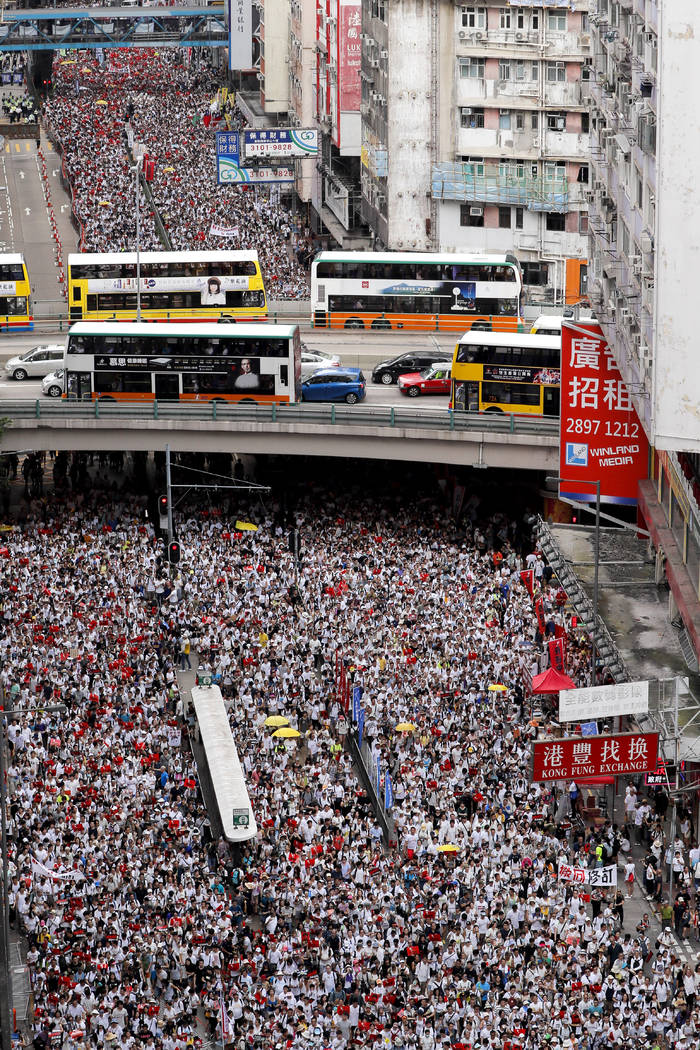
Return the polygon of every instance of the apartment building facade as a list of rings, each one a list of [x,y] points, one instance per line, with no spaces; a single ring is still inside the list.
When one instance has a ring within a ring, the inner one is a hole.
[[[586,293],[588,153],[588,118],[584,87],[590,53],[587,17],[589,0],[470,3],[457,6],[438,0],[393,4],[386,0],[363,0],[362,127],[362,168],[363,214],[380,244],[389,248],[516,251],[532,296],[552,301],[577,303]]]
[[[693,168],[698,146],[696,105],[691,85],[700,63],[700,14],[696,0],[592,0],[590,15],[593,60],[590,79],[591,131],[589,296],[653,449],[649,480],[640,485],[640,507],[657,549],[662,552],[671,595],[671,617],[679,613],[696,656],[700,651],[700,387],[692,281],[697,269],[697,246],[700,227],[700,190]]]

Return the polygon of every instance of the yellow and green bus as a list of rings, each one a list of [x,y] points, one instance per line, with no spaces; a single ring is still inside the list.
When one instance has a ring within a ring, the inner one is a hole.
[[[26,264],[22,254],[0,254],[0,331],[33,330],[34,320],[32,312],[31,291]]]
[[[456,412],[496,412],[551,416],[559,416],[561,365],[561,341],[560,337],[515,333],[472,332],[465,333],[455,348],[452,370],[451,408]]]
[[[69,313],[71,321],[136,321],[138,309],[137,296],[137,269],[140,292],[140,319],[144,321],[259,321],[267,318],[267,301],[257,251],[181,251],[177,252],[140,252],[138,259],[135,252],[70,254],[68,259]]]

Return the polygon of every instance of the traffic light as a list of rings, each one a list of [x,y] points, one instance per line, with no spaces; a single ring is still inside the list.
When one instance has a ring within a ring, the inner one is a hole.
[[[169,507],[167,495],[161,495],[158,500],[159,524],[161,530],[168,530],[168,513]]]
[[[180,560],[180,543],[177,541],[172,541],[168,547],[168,559],[170,564],[173,565],[178,564]]]

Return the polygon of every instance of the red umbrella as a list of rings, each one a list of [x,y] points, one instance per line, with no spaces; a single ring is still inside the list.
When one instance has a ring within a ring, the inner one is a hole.
[[[554,668],[550,667],[544,672],[536,676],[532,680],[532,692],[538,694],[551,694],[560,692],[562,690],[575,689],[576,685],[567,675],[559,672]]]

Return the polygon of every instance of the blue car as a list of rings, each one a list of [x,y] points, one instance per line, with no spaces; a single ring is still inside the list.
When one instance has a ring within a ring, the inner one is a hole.
[[[334,401],[343,401],[349,404],[354,404],[365,398],[365,378],[360,368],[334,367],[320,369],[302,383],[302,400],[323,402]]]

